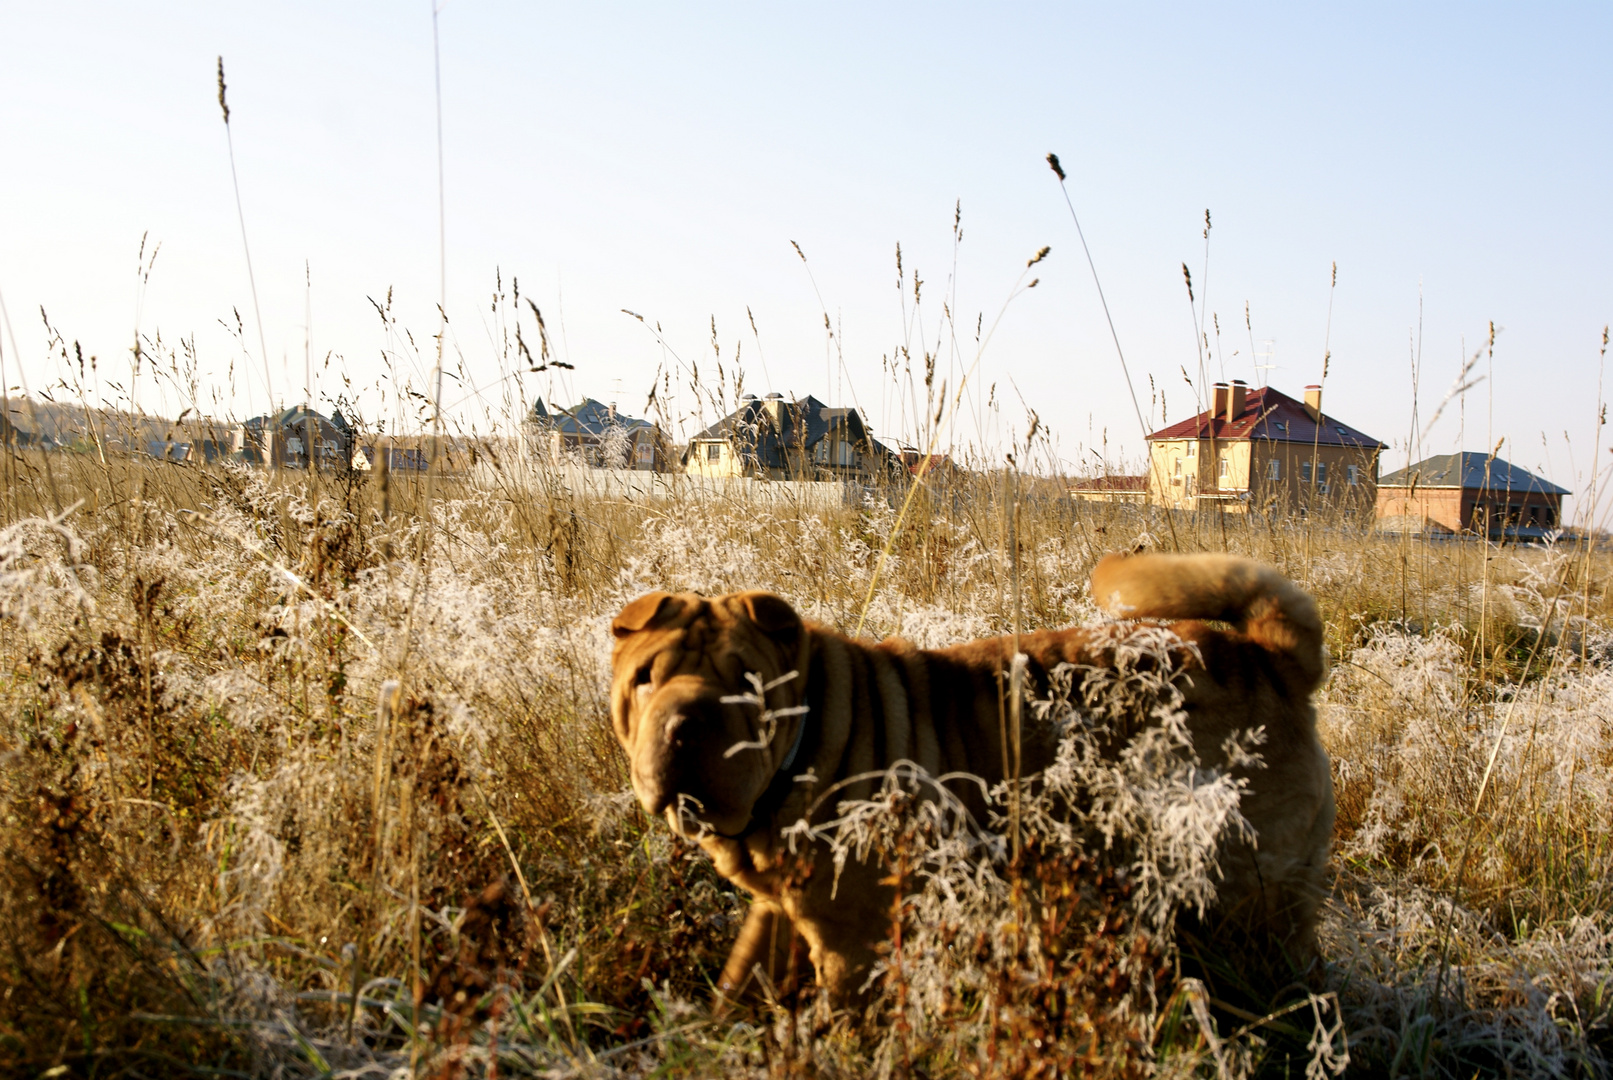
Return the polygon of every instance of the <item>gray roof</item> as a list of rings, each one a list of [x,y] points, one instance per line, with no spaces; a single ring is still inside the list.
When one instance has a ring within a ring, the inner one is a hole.
[[[646,420],[628,416],[617,411],[613,407],[587,397],[583,402],[570,409],[551,412],[542,409],[541,398],[529,417],[535,422],[546,423],[565,435],[603,437],[609,428],[617,426],[630,432],[642,429],[653,429],[655,425]]]
[[[1426,488],[1457,488],[1495,491],[1567,495],[1571,492],[1508,462],[1481,452],[1465,452],[1457,454],[1437,455],[1380,478],[1379,487],[1408,487],[1414,479],[1416,486]]]
[[[254,417],[245,421],[242,426],[249,431],[258,432],[271,425],[278,428],[303,426],[311,419],[316,423],[332,424],[332,421],[316,411],[300,406],[289,406],[271,415],[267,414]]]

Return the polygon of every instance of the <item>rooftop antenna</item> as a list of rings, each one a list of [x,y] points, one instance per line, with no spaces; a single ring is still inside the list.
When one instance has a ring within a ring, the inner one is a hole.
[[[1254,352],[1255,368],[1260,385],[1265,386],[1269,381],[1263,373],[1272,370],[1280,369],[1280,365],[1272,362],[1275,355],[1275,339],[1267,339],[1261,342],[1262,349]]]

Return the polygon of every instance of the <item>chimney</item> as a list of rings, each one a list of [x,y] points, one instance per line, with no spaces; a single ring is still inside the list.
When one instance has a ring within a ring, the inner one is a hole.
[[[782,432],[783,428],[783,395],[777,392],[766,393],[763,403],[764,407],[774,422],[776,429]]]
[[[1322,387],[1318,384],[1306,385],[1304,392],[1305,407],[1312,420],[1320,422],[1321,412]]]
[[[1236,420],[1242,413],[1245,407],[1247,391],[1247,384],[1242,380],[1233,380],[1230,389],[1226,417],[1230,421]]]
[[[1210,413],[1210,420],[1226,417],[1229,395],[1229,386],[1223,382],[1218,382],[1213,385],[1212,396],[1212,403]]]

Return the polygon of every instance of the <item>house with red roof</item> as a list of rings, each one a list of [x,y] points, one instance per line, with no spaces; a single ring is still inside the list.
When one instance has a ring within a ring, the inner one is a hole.
[[[1147,435],[1150,450],[1149,501],[1177,509],[1220,508],[1244,513],[1251,509],[1337,510],[1367,514],[1375,510],[1379,455],[1387,445],[1321,412],[1321,386],[1307,386],[1301,402],[1269,386],[1252,389],[1240,380],[1214,385],[1210,410]]]
[[[915,477],[923,476],[934,479],[954,480],[961,471],[947,454],[926,454],[913,447],[902,446],[898,453],[903,466],[909,474]]]

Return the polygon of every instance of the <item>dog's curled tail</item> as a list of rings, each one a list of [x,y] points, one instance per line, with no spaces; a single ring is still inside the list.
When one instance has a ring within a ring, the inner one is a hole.
[[[1292,664],[1306,693],[1319,686],[1327,670],[1322,621],[1315,600],[1269,565],[1231,555],[1111,554],[1097,564],[1091,578],[1093,599],[1105,612],[1124,618],[1210,619],[1231,623],[1248,638]]]

